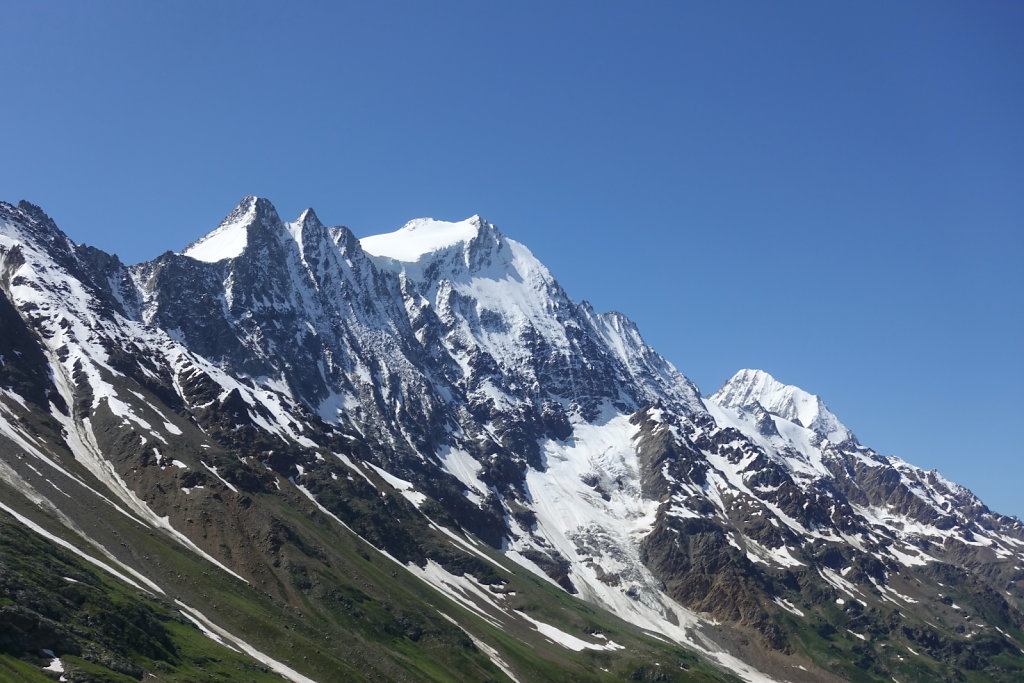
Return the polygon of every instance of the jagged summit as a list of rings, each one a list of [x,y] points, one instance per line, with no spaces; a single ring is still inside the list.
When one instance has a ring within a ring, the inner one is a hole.
[[[768,412],[812,430],[833,443],[840,443],[854,437],[853,433],[831,412],[819,397],[795,386],[783,384],[763,370],[741,369],[709,398],[720,405],[734,409],[749,408],[759,405]]]
[[[314,209],[310,207],[301,212],[295,222],[302,225],[311,224],[322,224]]]
[[[59,243],[68,248],[73,244],[46,213],[40,207],[25,200],[21,200],[15,205],[5,202],[0,202],[0,224],[13,234],[17,232],[23,232],[26,238],[41,240],[51,244]]]
[[[268,236],[271,242],[286,234],[303,248],[310,232],[324,236],[324,226],[312,208],[307,208],[292,222],[282,222],[274,205],[266,198],[247,195],[221,222],[216,229],[187,246],[180,254],[197,260],[212,263],[240,257],[256,239],[252,230],[262,228],[264,236]]]
[[[250,226],[261,217],[272,215],[277,220],[276,210],[268,199],[247,195],[239,203],[221,222],[217,228],[189,245],[181,254],[205,262],[215,262],[239,256],[245,249],[248,243]]]

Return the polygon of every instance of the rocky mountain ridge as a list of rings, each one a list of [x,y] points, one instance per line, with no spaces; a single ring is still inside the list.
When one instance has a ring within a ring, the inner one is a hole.
[[[648,345],[628,318],[574,302],[530,251],[478,216],[456,223],[419,219],[390,234],[358,239],[345,227],[325,227],[311,209],[286,223],[267,200],[248,196],[214,231],[184,249],[135,266],[69,240],[36,206],[0,204],[0,278],[5,332],[0,340],[0,473],[10,514],[117,562],[124,576],[143,574],[163,596],[193,592],[133,545],[142,534],[204,577],[217,573],[260,612],[286,607],[324,632],[364,627],[338,624],[338,595],[353,590],[347,566],[385,606],[391,581],[430,586],[446,599],[441,626],[418,605],[401,609],[447,653],[448,670],[427,672],[404,649],[422,647],[389,617],[368,623],[405,640],[360,652],[378,678],[598,678],[631,675],[622,643],[586,630],[586,614],[615,614],[638,647],[673,662],[673,676],[717,676],[706,665],[678,664],[685,651],[748,680],[967,680],[976,675],[1011,681],[1022,670],[1024,526],[992,511],[963,487],[863,446],[820,399],[759,371],[743,370],[708,398]],[[252,643],[248,622],[226,610],[203,617],[207,630],[236,633],[226,644],[256,650],[281,675],[328,680],[333,656],[318,651],[309,664],[268,655]],[[400,570],[402,579],[355,567],[371,558]]]

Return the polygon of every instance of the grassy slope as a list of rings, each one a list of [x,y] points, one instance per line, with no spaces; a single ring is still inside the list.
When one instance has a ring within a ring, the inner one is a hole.
[[[902,682],[961,681],[1004,681],[1008,683],[1024,680],[1024,654],[998,633],[984,632],[970,639],[948,629],[940,630],[921,615],[886,604],[850,609],[849,602],[844,608],[835,605],[813,608],[801,604],[808,616],[802,618],[784,615],[785,629],[794,635],[793,643],[796,650],[821,666],[849,681],[860,682],[889,681],[894,677]],[[1019,642],[1024,640],[1020,631],[1004,623],[1005,630]],[[960,603],[969,604],[970,597],[963,596]]]
[[[270,495],[259,498],[297,532],[299,546],[316,547],[317,560],[291,546],[284,549],[283,563],[295,580],[286,590],[291,600],[274,599],[211,567],[158,535],[126,525],[123,530],[137,556],[147,556],[160,573],[152,575],[170,594],[157,600],[126,586],[8,519],[0,526],[0,565],[4,579],[0,605],[18,604],[58,625],[54,635],[69,634],[66,647],[55,647],[53,639],[5,645],[1,662],[7,678],[39,676],[39,670],[17,664],[13,656],[40,667],[47,662],[37,654],[44,647],[57,651],[67,667],[106,680],[133,680],[142,671],[155,673],[163,680],[279,680],[265,667],[208,639],[170,607],[170,595],[200,610],[266,654],[318,680],[435,680],[439,681],[504,680],[504,676],[459,628],[437,615],[436,608],[452,616],[467,631],[494,648],[524,681],[621,680],[631,675],[661,675],[663,680],[730,680],[684,650],[638,634],[635,629],[528,574],[502,576],[518,595],[513,606],[580,637],[596,631],[625,646],[625,650],[575,652],[549,643],[535,631],[511,618],[506,628],[496,628],[430,588],[324,516],[293,508],[285,499]]]
[[[14,680],[52,680],[39,670],[50,660],[39,651],[48,648],[61,657],[68,672],[81,671],[93,674],[99,680],[136,680],[142,670],[159,672],[162,680],[174,681],[215,680],[281,680],[254,661],[211,640],[164,602],[142,594],[22,526],[5,513],[0,513],[0,634],[0,678]]]

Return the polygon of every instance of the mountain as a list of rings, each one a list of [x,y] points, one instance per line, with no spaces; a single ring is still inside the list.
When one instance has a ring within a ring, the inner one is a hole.
[[[628,317],[573,301],[533,253],[478,216],[454,223],[419,218],[388,234],[357,239],[347,227],[326,227],[311,209],[285,222],[266,198],[246,197],[213,231],[177,252],[131,266],[98,249],[74,243],[37,206],[0,204],[0,635],[0,666],[7,677],[34,680],[244,679],[339,680],[1019,680],[1024,674],[1024,528],[1019,520],[993,513],[966,488],[862,445],[819,398],[756,370],[742,370],[708,397],[646,343]]]

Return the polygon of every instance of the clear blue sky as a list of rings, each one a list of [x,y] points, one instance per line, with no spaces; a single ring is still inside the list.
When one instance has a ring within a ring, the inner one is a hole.
[[[741,367],[757,367],[821,395],[866,444],[961,481],[999,511],[1024,516],[1024,456],[1021,445],[1024,254],[1024,2],[435,2],[285,3],[243,2],[7,2],[0,6],[0,131],[0,198],[40,203],[71,236],[138,262],[181,247],[212,228],[245,193],[269,196],[289,218],[311,204],[325,222],[348,224],[359,236],[393,230],[414,216],[460,219],[478,212],[533,249],[575,298],[630,314],[651,343],[709,393]]]

